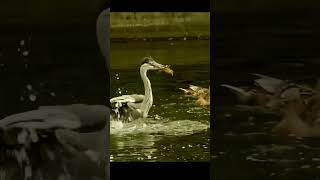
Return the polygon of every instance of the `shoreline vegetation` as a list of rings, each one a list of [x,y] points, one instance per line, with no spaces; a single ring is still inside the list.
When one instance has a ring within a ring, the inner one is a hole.
[[[210,14],[205,12],[201,12],[193,13],[195,12],[163,13],[156,12],[154,13],[136,13],[111,13],[111,41],[139,40],[145,41],[148,40],[156,41],[159,40],[203,40],[210,38]]]

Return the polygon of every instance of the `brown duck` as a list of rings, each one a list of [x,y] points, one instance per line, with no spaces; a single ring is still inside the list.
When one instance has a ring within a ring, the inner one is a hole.
[[[254,85],[250,88],[241,88],[225,84],[220,85],[227,88],[231,90],[235,94],[236,94],[239,101],[242,104],[254,106],[264,106],[269,108],[273,108],[277,109],[281,105],[293,96],[293,94],[298,94],[304,98],[309,97],[314,94],[314,90],[305,86],[302,86],[288,81],[275,78],[255,73],[252,74],[259,77],[259,79],[254,80]]]
[[[320,137],[320,95],[315,95],[311,97],[306,101],[306,100],[302,98],[296,98],[289,100],[282,111],[283,115],[282,120],[274,127],[273,132],[277,133],[281,135],[289,135],[291,134],[300,137]]]
[[[189,87],[188,89],[178,88],[183,91],[188,96],[190,96],[196,98],[198,99],[194,102],[198,105],[203,106],[209,106],[210,104],[210,85],[209,88],[204,88],[199,86],[189,85]]]

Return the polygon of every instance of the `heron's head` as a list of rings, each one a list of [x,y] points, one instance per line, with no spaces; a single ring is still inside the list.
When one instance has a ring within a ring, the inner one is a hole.
[[[141,65],[140,69],[147,70],[158,70],[162,72],[164,72],[171,75],[172,77],[173,75],[173,71],[170,67],[170,65],[165,65],[157,63],[152,57],[147,57],[143,58],[143,61]]]

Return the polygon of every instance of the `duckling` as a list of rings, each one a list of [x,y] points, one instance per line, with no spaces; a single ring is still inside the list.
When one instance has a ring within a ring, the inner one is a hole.
[[[320,95],[316,95],[310,98],[308,102],[305,101],[301,98],[297,98],[289,100],[283,110],[283,117],[281,121],[274,127],[272,131],[278,134],[283,135],[287,135],[292,134],[298,137],[320,137]]]
[[[210,104],[210,87],[207,89],[209,90],[204,93],[199,94],[198,99],[196,102],[196,104],[200,105],[201,106],[209,106]]]
[[[195,103],[198,105],[202,106],[206,106],[210,105],[210,85],[209,88],[205,88],[198,86],[193,85],[189,85],[189,89],[178,88],[183,91],[188,96],[190,96],[198,99],[196,101]]]

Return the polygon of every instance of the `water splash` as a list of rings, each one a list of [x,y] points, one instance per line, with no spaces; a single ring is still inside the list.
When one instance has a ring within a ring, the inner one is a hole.
[[[168,136],[184,136],[208,130],[210,126],[207,124],[198,121],[188,120],[181,120],[169,121],[165,119],[159,121],[159,119],[154,119],[148,118],[146,119],[139,119],[129,123],[123,123],[119,121],[114,120],[110,121],[110,134],[113,135],[122,136],[130,134],[156,134]]]

